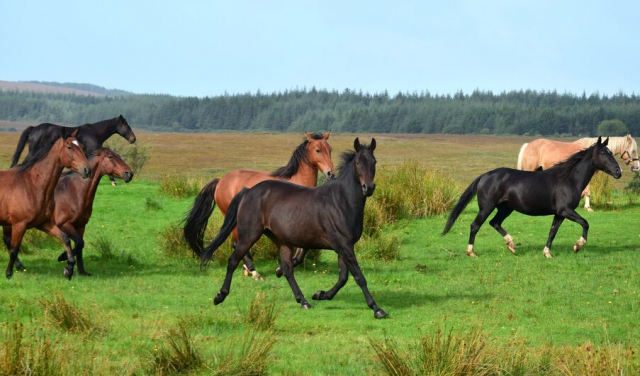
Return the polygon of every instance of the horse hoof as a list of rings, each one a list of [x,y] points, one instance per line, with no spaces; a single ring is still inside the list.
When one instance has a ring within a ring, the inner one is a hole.
[[[586,243],[587,241],[582,237],[574,244],[573,248],[574,252],[578,252]]]
[[[318,291],[314,293],[312,297],[313,300],[329,300],[325,291]]]
[[[242,267],[242,271],[244,276],[251,276],[251,272],[249,270],[246,265],[243,265]]]
[[[64,253],[63,253],[59,256],[57,260],[58,260],[58,262],[68,261],[67,260],[67,256],[66,252]]]
[[[301,304],[301,308],[304,309],[311,309],[313,308],[308,302],[304,302]]]
[[[477,257],[477,254],[473,253],[475,252],[471,252],[469,253],[468,251],[467,255],[470,257]]]
[[[594,210],[590,207],[588,207],[584,208],[588,211],[586,212],[594,212]]]
[[[387,317],[389,314],[385,311],[382,309],[380,309],[374,313],[374,317],[377,319],[379,319]]]
[[[264,278],[256,271],[252,271],[251,273],[254,280],[263,281],[264,281]]]
[[[281,267],[279,267],[277,268],[275,273],[276,273],[277,278],[281,278],[283,276],[283,272]]]
[[[222,294],[218,293],[215,297],[213,301],[214,305],[217,305],[221,303],[225,300],[225,298]]]
[[[19,266],[16,266],[17,271],[20,272],[26,272],[26,268],[22,265],[17,265]]]
[[[7,279],[11,279],[13,275],[13,273],[11,272],[6,272],[6,277]]]
[[[64,272],[64,276],[69,280],[73,279],[72,278],[73,273],[68,270],[65,267]]]

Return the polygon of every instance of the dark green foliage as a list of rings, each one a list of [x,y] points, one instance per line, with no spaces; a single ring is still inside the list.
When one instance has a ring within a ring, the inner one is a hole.
[[[556,92],[514,91],[499,93],[476,91],[470,94],[460,92],[453,95],[433,95],[427,92],[417,93],[399,93],[393,97],[386,93],[368,94],[347,89],[342,92],[312,89],[292,90],[268,94],[242,94],[200,98],[194,97],[175,97],[164,95],[131,95],[124,97],[98,97],[77,95],[8,91],[0,92],[0,119],[17,121],[52,122],[77,125],[110,118],[122,113],[132,126],[163,131],[194,132],[208,132],[222,130],[316,131],[329,129],[339,132],[426,133],[580,135],[596,135],[598,124],[607,119],[619,119],[626,124],[631,134],[640,134],[640,96],[617,94],[612,96],[560,94]]]
[[[156,200],[150,197],[147,197],[145,201],[145,209],[148,211],[154,211],[161,210],[162,206],[159,201]]]
[[[625,190],[631,193],[640,194],[640,174],[637,172],[635,172],[633,177],[626,187],[625,186]]]
[[[609,120],[604,120],[598,124],[597,129],[597,135],[608,136],[614,136],[618,137],[625,136],[629,133],[627,127],[624,122],[618,119],[611,119]]]

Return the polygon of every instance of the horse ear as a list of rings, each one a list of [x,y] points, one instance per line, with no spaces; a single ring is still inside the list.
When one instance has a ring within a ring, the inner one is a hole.
[[[357,137],[354,141],[354,148],[356,152],[360,150],[361,146],[361,145],[358,138]]]
[[[602,143],[602,141],[601,136],[599,136],[597,141],[597,145],[601,145]]]
[[[331,130],[329,130],[329,131],[322,135],[322,139],[324,140],[328,140],[331,133]]]
[[[608,136],[602,144],[603,146],[607,146],[608,144],[609,138]]]
[[[375,138],[372,138],[371,143],[369,147],[369,149],[372,153],[375,150],[376,146],[376,142]]]
[[[312,141],[315,139],[312,136],[309,132],[305,132],[305,135],[308,141]]]
[[[77,138],[77,136],[79,129],[76,129],[76,131],[75,129],[73,133],[72,131],[71,137]]]

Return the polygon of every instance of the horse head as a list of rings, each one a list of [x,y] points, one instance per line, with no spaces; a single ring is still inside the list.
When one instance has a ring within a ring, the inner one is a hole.
[[[600,136],[597,142],[594,147],[593,152],[593,159],[594,167],[598,170],[600,170],[618,179],[622,176],[622,172],[620,167],[618,163],[615,159],[613,154],[606,145],[608,145],[609,137],[603,141]]]
[[[373,153],[376,147],[376,141],[373,137],[370,146],[360,144],[358,137],[354,141],[355,156],[354,160],[355,168],[355,172],[362,189],[363,194],[367,197],[370,197],[373,193],[375,189],[375,185],[374,181],[377,161]]]
[[[310,164],[319,170],[329,179],[335,178],[335,170],[331,156],[332,149],[327,141],[330,135],[331,131],[329,131],[320,136],[311,134],[309,132],[305,132],[307,140],[306,146],[307,152],[307,158]]]
[[[134,133],[125,118],[121,115],[117,118],[117,123],[116,130],[119,135],[128,140],[130,144],[132,144],[136,142],[136,137]]]
[[[125,163],[119,155],[110,149],[102,148],[93,152],[94,158],[99,158],[96,168],[103,175],[110,175],[121,179],[128,183],[133,177],[130,166]]]
[[[77,172],[85,179],[89,177],[91,172],[88,161],[80,144],[77,140],[76,137],[78,133],[78,128],[68,137],[64,138],[64,131],[61,127],[61,137],[63,140],[63,147],[60,152],[60,160],[64,167],[69,168]]]
[[[625,162],[625,164],[630,165],[631,172],[635,172],[640,171],[640,159],[638,156],[638,147],[636,142],[629,133],[625,138],[625,144],[626,146],[624,150],[621,155],[621,157]]]

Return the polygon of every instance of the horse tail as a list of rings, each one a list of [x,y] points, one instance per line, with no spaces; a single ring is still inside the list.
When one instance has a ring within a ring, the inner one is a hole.
[[[14,153],[10,167],[13,167],[17,165],[18,161],[23,150],[27,143],[28,138],[30,134],[34,127],[30,126],[29,125],[22,133],[19,140],[15,153]]]
[[[484,175],[484,174],[474,180],[461,196],[459,200],[456,204],[448,217],[447,222],[443,231],[441,235],[444,235],[449,232],[456,220],[476,194],[477,192],[477,187],[480,180]]]
[[[196,255],[201,256],[204,248],[204,235],[209,219],[212,214],[215,207],[215,202],[214,198],[216,189],[219,179],[215,178],[202,188],[202,189],[196,198],[193,206],[184,219],[185,223],[183,229],[184,237],[190,247]]]
[[[524,143],[521,148],[518,156],[517,163],[517,169],[519,170],[523,170],[523,160],[524,152],[529,143]]]
[[[201,268],[205,267],[208,262],[212,257],[214,252],[220,247],[229,236],[237,224],[237,217],[239,206],[245,194],[248,190],[248,188],[244,188],[232,199],[219,232],[215,238],[205,250],[201,257]]]

